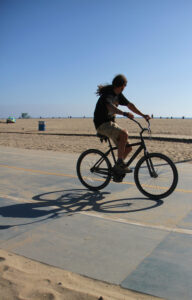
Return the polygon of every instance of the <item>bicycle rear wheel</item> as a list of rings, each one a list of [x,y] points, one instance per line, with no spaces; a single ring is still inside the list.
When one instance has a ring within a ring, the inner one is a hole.
[[[134,177],[137,188],[146,196],[152,199],[160,199],[164,198],[168,196],[173,192],[177,185],[178,179],[178,174],[177,169],[174,163],[166,156],[160,153],[151,153],[146,156],[142,157],[138,162],[135,168]]]
[[[81,154],[77,162],[77,174],[79,179],[84,186],[91,190],[98,190],[102,189],[107,186],[111,179],[111,164],[109,160],[105,155],[105,154],[100,151],[96,149],[89,149]]]

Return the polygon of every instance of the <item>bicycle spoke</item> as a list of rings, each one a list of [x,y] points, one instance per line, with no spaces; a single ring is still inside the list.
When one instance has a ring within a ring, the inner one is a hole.
[[[158,198],[165,197],[171,193],[174,189],[177,183],[177,172],[175,167],[173,163],[165,156],[161,154],[150,154],[150,162],[149,164],[146,158],[141,159],[136,168],[135,176],[135,180],[138,187],[141,192],[149,197],[153,197]],[[151,167],[148,166],[153,166]]]
[[[107,185],[110,180],[111,176],[109,171],[110,167],[110,164],[106,156],[100,151],[95,149],[90,149],[92,150],[85,151],[80,157],[77,164],[77,170],[78,176],[82,183],[83,184],[87,187],[91,189],[97,190],[102,188]]]

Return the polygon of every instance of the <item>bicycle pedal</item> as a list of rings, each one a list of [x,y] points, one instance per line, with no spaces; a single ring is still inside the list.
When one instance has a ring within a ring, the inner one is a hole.
[[[121,178],[113,178],[113,181],[117,183],[119,183],[123,181],[123,179]]]
[[[116,182],[122,182],[124,177],[125,177],[125,174],[121,174],[123,175],[114,175],[113,177],[113,181]]]
[[[119,176],[124,176],[125,174],[124,170],[116,170],[113,166],[112,171],[113,175],[118,177]]]

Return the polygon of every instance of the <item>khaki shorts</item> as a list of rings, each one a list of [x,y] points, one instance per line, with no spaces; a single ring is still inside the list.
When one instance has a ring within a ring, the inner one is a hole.
[[[102,135],[104,135],[112,139],[116,146],[118,145],[119,135],[123,130],[123,129],[114,122],[110,121],[112,122],[107,122],[102,124],[97,128],[97,132]]]

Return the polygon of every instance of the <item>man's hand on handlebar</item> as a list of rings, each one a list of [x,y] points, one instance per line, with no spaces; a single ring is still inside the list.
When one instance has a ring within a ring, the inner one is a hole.
[[[152,118],[148,115],[143,115],[143,118],[147,121],[148,121]]]

